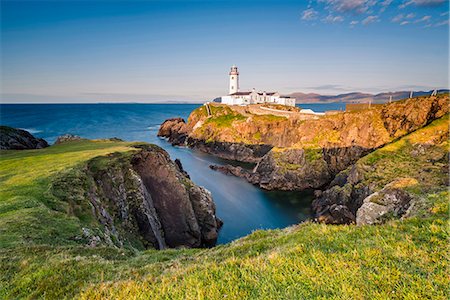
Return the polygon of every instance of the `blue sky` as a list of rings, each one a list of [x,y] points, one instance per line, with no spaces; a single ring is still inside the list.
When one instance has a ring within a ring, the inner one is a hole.
[[[400,90],[442,88],[448,87],[448,0],[422,0],[376,1],[370,0],[256,1],[33,1],[1,1],[1,89],[3,102],[135,102],[204,101],[227,93],[229,68],[233,63],[239,67],[241,89],[277,90],[282,93],[301,92],[315,92],[323,94],[334,94],[352,91],[377,92]]]

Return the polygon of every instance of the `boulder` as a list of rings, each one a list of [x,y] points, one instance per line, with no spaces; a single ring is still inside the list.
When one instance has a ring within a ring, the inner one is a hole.
[[[399,218],[406,213],[410,205],[412,198],[410,194],[403,189],[397,187],[400,183],[404,183],[406,179],[399,179],[389,184],[380,191],[372,194],[365,198],[361,207],[357,210],[356,217],[356,225],[365,225],[378,224],[382,223],[389,218]]]

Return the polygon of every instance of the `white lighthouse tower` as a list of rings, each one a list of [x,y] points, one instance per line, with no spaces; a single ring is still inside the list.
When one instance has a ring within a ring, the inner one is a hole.
[[[230,95],[235,93],[239,91],[239,73],[237,67],[234,65],[233,65],[229,74],[230,75],[229,92]]]

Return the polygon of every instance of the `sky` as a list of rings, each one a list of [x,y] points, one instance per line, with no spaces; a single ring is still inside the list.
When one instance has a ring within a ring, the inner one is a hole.
[[[32,1],[1,1],[1,102],[6,103],[41,102],[184,102],[207,101],[228,93],[228,72],[234,63],[239,69],[241,90],[279,91],[282,95],[297,92],[328,94],[337,94],[356,91],[374,93],[403,90],[426,90],[448,87],[449,45],[449,27],[448,0],[331,0],[293,1],[274,0],[208,1]]]

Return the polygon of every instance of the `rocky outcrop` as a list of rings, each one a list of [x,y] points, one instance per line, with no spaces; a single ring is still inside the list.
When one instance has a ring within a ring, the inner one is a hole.
[[[236,143],[213,141],[207,141],[200,139],[189,137],[189,127],[182,118],[173,118],[167,120],[161,125],[157,135],[161,137],[167,138],[170,143],[175,146],[187,146],[218,157],[230,160],[235,160],[245,162],[256,163],[267,153],[271,150],[272,146],[263,144],[252,144]]]
[[[359,147],[350,147],[341,149],[320,149],[316,150],[308,149],[289,149],[277,151],[272,151],[260,159],[255,168],[251,171],[238,167],[229,165],[223,166],[211,166],[211,169],[219,171],[225,174],[240,177],[245,179],[251,183],[259,186],[264,189],[271,190],[301,190],[322,188],[330,182],[338,172],[354,162],[360,157],[369,152],[367,149],[363,149]]]
[[[69,175],[63,176],[53,184],[53,194],[66,199],[72,208],[74,214],[84,206],[84,215],[87,210],[86,205],[91,207],[93,218],[101,225],[90,229],[101,242],[114,245],[119,247],[128,246],[139,248],[154,248],[158,249],[184,247],[210,247],[215,245],[222,222],[215,215],[215,205],[209,191],[194,184],[182,169],[180,162],[174,163],[166,152],[158,147],[150,145],[142,145],[137,153],[132,154],[116,153],[106,157],[99,157],[92,160],[87,165],[77,176]]]
[[[312,206],[316,219],[320,222],[331,224],[379,224],[390,218],[401,218],[411,206],[415,199],[420,199],[420,195],[435,191],[446,189],[448,185],[448,116],[439,119],[432,123],[360,159],[354,165],[339,173],[324,191],[317,191]]]
[[[45,140],[38,138],[36,138],[31,134],[27,131],[6,126],[0,126],[0,150],[18,150],[35,149],[39,149],[44,148],[49,146]]]
[[[73,141],[79,141],[84,139],[79,136],[70,134],[66,134],[59,136],[56,140],[54,144],[60,144]]]
[[[188,131],[187,126],[183,118],[173,118],[164,121],[161,125],[158,132],[157,136],[162,137],[166,137],[172,145],[184,145],[187,137],[188,137]]]
[[[400,188],[394,187],[406,179],[399,179],[386,186],[380,191],[372,194],[364,199],[363,203],[356,213],[356,225],[370,225],[382,223],[386,219],[393,217],[398,218],[404,215],[407,211],[411,203],[412,197],[408,192]]]
[[[381,110],[381,116],[384,126],[392,137],[399,137],[418,129],[445,115],[449,110],[449,98],[448,94],[431,97],[424,97],[418,98],[419,102],[415,99],[410,99],[406,101],[402,101],[384,105]]]
[[[345,172],[340,173],[330,184],[329,188],[322,191],[316,191],[315,195],[315,199],[312,204],[312,208],[315,213],[317,221],[328,224],[346,224],[355,223],[357,211],[362,204],[363,200],[372,193],[372,188],[374,187],[364,185],[362,186],[358,185],[363,179],[363,172],[359,167],[355,165]]]

